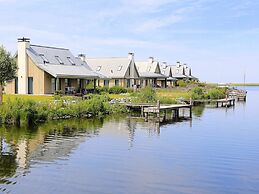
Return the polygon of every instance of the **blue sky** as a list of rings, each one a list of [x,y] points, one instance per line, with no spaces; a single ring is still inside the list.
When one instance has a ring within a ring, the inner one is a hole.
[[[151,56],[160,61],[166,61],[170,64],[180,61],[188,64],[193,69],[193,73],[203,81],[212,82],[243,82],[244,73],[246,73],[246,82],[259,82],[259,0],[253,0],[151,0],[115,0],[111,1],[103,0],[79,0],[75,1],[63,0],[0,0],[0,42],[9,50],[14,53],[16,49],[17,38],[23,36],[31,38],[32,43],[52,46],[67,47],[75,54],[84,53],[88,56],[127,56],[127,52],[134,52],[137,60],[144,60]]]

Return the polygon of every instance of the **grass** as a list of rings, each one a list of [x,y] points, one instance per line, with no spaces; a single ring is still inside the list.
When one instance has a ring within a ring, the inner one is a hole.
[[[244,83],[246,84],[242,83],[232,83],[228,85],[233,86],[259,86],[259,83]]]
[[[158,89],[157,92],[157,96],[160,97],[166,97],[175,99],[178,98],[189,98],[191,97],[191,93],[189,91],[178,89]]]
[[[18,99],[25,100],[31,100],[37,102],[49,102],[54,101],[54,96],[50,95],[24,95],[4,94],[3,98],[3,102],[9,101],[8,100],[8,98],[11,102]],[[70,96],[65,97],[68,98],[72,99],[74,97]]]

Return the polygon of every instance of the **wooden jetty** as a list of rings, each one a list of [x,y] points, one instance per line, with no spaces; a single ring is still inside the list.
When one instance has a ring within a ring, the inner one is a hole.
[[[231,97],[232,98],[228,98],[228,97],[224,99],[207,99],[199,100],[195,100],[189,99],[191,100],[185,100],[186,103],[191,103],[189,104],[195,105],[204,103],[208,103],[209,104],[214,103],[216,106],[216,108],[223,107],[228,107],[235,106],[235,103],[236,99]]]
[[[216,105],[217,109],[219,107],[228,107],[235,106],[235,98],[225,98],[227,99],[222,99],[216,100]]]
[[[170,114],[170,118],[174,120],[179,120],[180,118],[184,118],[187,116],[185,115],[180,116],[180,109],[188,109],[189,111],[188,118],[192,118],[192,105],[188,104],[177,104],[163,105],[165,104],[160,105],[160,101],[157,101],[157,104],[125,104],[130,108],[136,108],[141,110],[141,116],[145,117],[145,120],[148,121],[150,115],[155,115],[156,118],[160,120],[158,121],[161,122],[160,119],[162,115],[162,121],[164,121],[165,120],[167,115]]]
[[[232,98],[236,98],[238,102],[239,101],[246,101],[247,93],[248,92],[244,90],[240,90],[235,89],[228,91],[228,97]]]

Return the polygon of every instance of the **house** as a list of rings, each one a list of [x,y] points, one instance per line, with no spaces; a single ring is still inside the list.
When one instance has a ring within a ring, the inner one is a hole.
[[[97,73],[102,75],[106,77],[100,77],[97,81],[96,85],[101,87],[106,86],[106,87],[119,86],[127,88],[133,87],[136,83],[136,79],[140,78],[139,77],[139,74],[136,67],[134,59],[134,53],[130,53],[129,52],[128,57],[117,57],[95,58],[89,58],[84,55],[81,54],[80,56],[90,67],[93,70]]]
[[[162,74],[167,77],[167,87],[172,87],[176,85],[176,83],[177,79],[172,76],[172,69],[170,64],[169,66],[166,62],[162,62],[161,64],[160,62],[160,69]]]
[[[160,67],[158,62],[153,59],[155,58],[151,57],[146,61],[136,62],[136,66],[139,73],[139,80],[137,80],[137,85],[140,87],[144,87],[150,85],[148,86],[155,87],[166,87],[166,81],[167,77],[161,73]]]
[[[62,93],[69,92],[81,92],[91,80],[97,79],[100,76],[93,71],[92,71],[90,67],[84,62],[79,58],[75,57],[69,50],[69,49],[45,46],[37,45],[33,45],[30,43],[30,39],[24,38],[18,40],[17,62],[18,68],[17,78],[15,80],[8,82],[5,88],[5,92],[9,94],[35,94],[39,95],[48,94],[52,94],[56,91],[61,91]]]
[[[190,67],[188,67],[185,63],[184,67],[184,71],[185,75],[189,80],[194,81],[198,81],[198,78],[197,78],[192,75],[192,71]]]
[[[185,69],[183,65],[181,64],[179,63],[181,62],[177,62],[177,64],[172,66],[171,65],[172,73],[172,77],[178,80],[186,80],[188,79],[186,75],[185,74]]]

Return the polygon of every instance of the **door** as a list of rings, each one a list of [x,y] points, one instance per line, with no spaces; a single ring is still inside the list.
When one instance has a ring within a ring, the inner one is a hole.
[[[16,77],[15,80],[15,94],[18,94],[18,77]]]
[[[33,94],[33,77],[28,77],[28,94]]]

